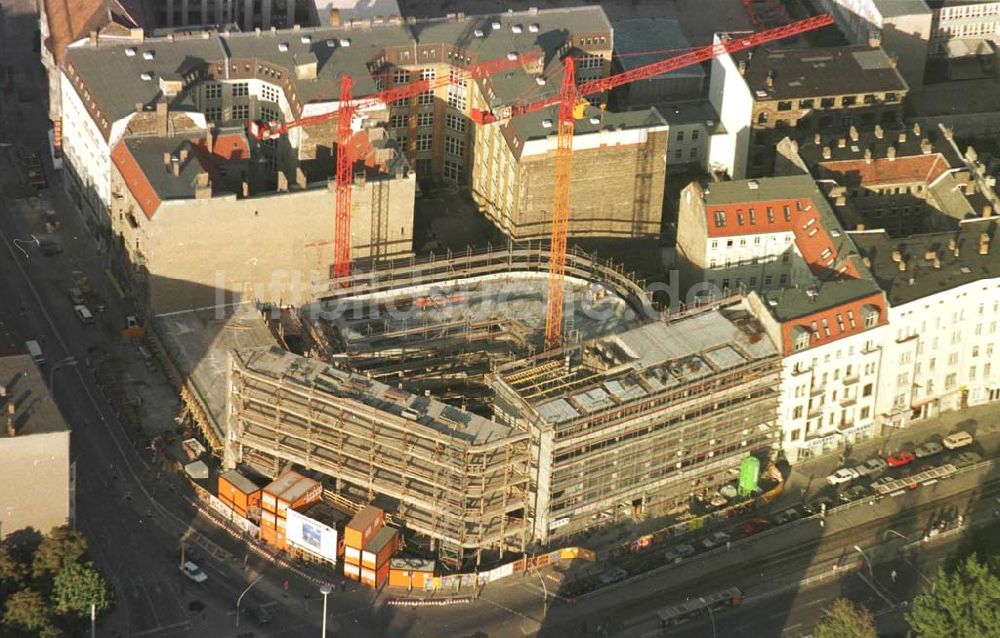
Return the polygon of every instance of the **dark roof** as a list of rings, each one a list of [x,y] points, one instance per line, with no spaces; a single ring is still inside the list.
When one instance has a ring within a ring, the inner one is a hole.
[[[614,41],[615,58],[625,71],[660,61],[675,54],[666,52],[670,50],[681,52],[692,47],[677,20],[664,18],[638,18],[617,20],[613,24],[615,36]],[[705,72],[701,65],[696,64],[654,77],[658,78],[679,77],[705,77]]]
[[[30,355],[17,355],[0,358],[0,384],[6,387],[6,398],[0,398],[0,438],[8,438],[7,427],[8,406],[12,401],[15,408],[13,423],[17,436],[65,431],[70,429],[52,398],[37,366]]]
[[[666,131],[668,123],[654,106],[633,111],[613,112],[590,106],[585,109],[584,117],[574,122],[574,135],[583,135],[597,133],[603,130],[619,130],[642,129],[661,127]],[[506,126],[512,126],[522,140],[541,139],[556,135],[558,124],[558,106],[554,106],[523,115],[512,119]],[[519,146],[515,151],[515,156],[519,156],[524,146]],[[545,126],[546,120],[551,126]]]
[[[767,292],[762,295],[767,301],[770,311],[775,318],[782,323],[819,312],[824,309],[840,306],[851,301],[867,297],[879,292],[879,286],[870,279],[850,279],[846,278],[823,282],[817,281],[815,287],[788,288]]]
[[[376,554],[382,551],[385,546],[394,540],[398,533],[397,529],[389,527],[382,527],[377,531],[365,545],[363,549],[364,551]]]
[[[957,232],[930,233],[894,239],[884,232],[870,232],[850,233],[859,250],[871,261],[870,269],[880,287],[886,291],[890,305],[895,306],[979,280],[1000,277],[1000,247],[993,245],[997,238],[997,221],[992,219],[961,222]],[[989,250],[987,255],[979,255],[980,239],[984,232],[990,240]],[[893,251],[899,251],[907,269],[900,272],[898,263],[893,260]],[[934,268],[932,260],[925,259],[930,250],[938,255],[941,268]],[[958,256],[948,249],[950,239],[956,242],[959,252]]]
[[[161,202],[172,199],[186,199],[194,197],[197,175],[206,171],[191,140],[186,138],[130,137],[119,143],[112,152],[111,159],[122,175],[127,186],[147,217],[151,219]],[[173,175],[173,160],[166,164],[165,156],[176,158],[179,168],[179,175]]]
[[[325,27],[257,33],[209,33],[169,38],[149,38],[142,42],[103,43],[96,47],[88,43],[67,49],[67,61],[72,64],[109,121],[117,121],[135,110],[136,103],[152,104],[160,97],[160,77],[178,80],[192,71],[230,59],[240,73],[262,62],[285,69],[281,77],[260,76],[279,85],[287,81],[299,103],[336,100],[339,94],[339,80],[342,74],[351,75],[355,98],[377,92],[370,66],[380,59],[387,47],[415,47],[421,44],[450,44],[463,49],[475,62],[501,59],[513,51],[526,52],[539,47],[546,53],[546,64],[560,66],[556,53],[572,33],[610,32],[611,28],[601,7],[578,7],[530,12],[507,13],[496,16],[470,16],[463,19],[436,19],[407,24],[401,23],[331,28]],[[512,84],[508,93],[502,78],[495,78],[499,97],[510,99],[536,84],[521,70],[514,74],[526,82]],[[317,79],[296,79],[295,65],[312,61],[317,65]],[[142,80],[141,73],[152,73],[152,81]],[[512,32],[515,25],[522,25],[521,34]],[[531,32],[528,26],[537,23],[538,32]],[[491,23],[500,22],[501,28],[493,31]],[[484,32],[483,38],[473,35],[478,28]],[[349,46],[340,46],[340,39],[350,40]],[[558,91],[557,80],[548,83]],[[149,52],[154,59],[144,59]],[[406,64],[420,64],[417,59]],[[132,56],[125,52],[134,48]]]
[[[759,100],[774,100],[883,92],[905,92],[908,86],[882,49],[861,45],[802,49],[780,48],[763,49],[752,53],[746,66],[745,79],[753,95]],[[767,87],[768,74],[773,74],[773,87]]]

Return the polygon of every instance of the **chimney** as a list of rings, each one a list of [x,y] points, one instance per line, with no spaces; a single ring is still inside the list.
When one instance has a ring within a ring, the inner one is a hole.
[[[824,146],[822,150],[822,155],[823,159],[831,159],[832,153],[832,149],[828,146]]]
[[[242,183],[242,197],[246,199],[249,195],[249,186],[248,182],[244,180]]]
[[[355,187],[361,188],[365,188],[366,184],[366,173],[363,171],[359,171],[354,174],[354,179],[353,183]]]
[[[172,173],[174,177],[179,177],[180,171],[180,162],[179,158],[172,158],[171,161]]]
[[[775,79],[775,75],[773,71],[769,71],[766,78],[766,86],[769,88],[773,88]]]
[[[158,137],[166,137],[168,134],[168,106],[166,102],[161,101],[156,104],[156,132]]]
[[[856,225],[855,230],[859,232],[865,230],[865,226],[863,223],[859,223],[857,224]],[[865,257],[866,262],[870,262],[871,261],[866,258]]]
[[[871,262],[870,257],[867,256],[863,257],[862,261],[865,267],[870,269],[871,267]]]
[[[301,167],[296,167],[295,181],[296,185],[301,189],[305,189],[307,186],[307,182],[306,177]]]
[[[881,44],[880,36],[876,34],[872,34],[868,40],[868,44],[870,48],[879,48]]]
[[[211,128],[206,131],[205,140],[206,151],[210,154],[213,152],[213,147],[214,141]]]
[[[14,418],[16,411],[16,406],[12,401],[7,403],[7,423],[6,427],[8,436],[13,437],[17,435],[14,425]]]
[[[139,113],[143,112],[144,108],[144,104],[141,102],[136,101],[135,106],[135,113]]]
[[[982,218],[988,218],[992,217],[993,211],[991,205],[987,204],[982,207]]]
[[[906,262],[902,260],[901,260],[897,263],[899,272],[905,272],[907,268],[906,266]]]
[[[989,255],[990,238],[987,233],[981,233],[980,237],[979,246],[979,255]]]
[[[187,161],[188,156],[188,152],[187,148],[182,148],[179,153],[179,161],[182,165],[183,164]]]
[[[905,143],[907,140],[907,135],[905,131],[898,133],[898,138],[897,138],[899,143]]]
[[[876,125],[874,130],[876,138],[879,139],[883,139],[884,137],[884,131],[881,125]]]
[[[89,40],[91,45],[96,47],[98,44],[98,31],[89,31]]]
[[[170,153],[168,152],[164,152],[163,157],[164,165],[165,167],[169,167],[171,163],[172,158]]]
[[[914,122],[912,129],[913,134],[916,136],[920,136],[921,132],[921,128],[919,122]]]
[[[929,250],[925,250],[924,259],[931,262],[937,258],[937,251],[928,249]]]
[[[329,22],[329,26],[334,27],[339,27],[341,23],[340,13],[339,9],[334,8],[330,10]]]
[[[859,135],[858,131],[856,127],[852,125],[849,129],[849,136],[852,142],[857,142],[859,139]]]
[[[742,59],[738,62],[738,71],[741,76],[745,75],[747,65],[746,60]]]
[[[891,258],[893,262],[900,263],[902,262],[902,255],[901,251],[897,250],[894,250],[891,255]]]
[[[837,147],[840,148],[846,148],[847,144],[847,139],[845,138],[838,138],[837,143]]]
[[[921,152],[926,155],[931,153],[933,149],[932,143],[928,139],[922,138],[920,144]]]
[[[142,43],[144,40],[144,32],[142,28],[129,28],[130,40],[133,42]]]
[[[277,173],[277,186],[276,190],[279,192],[288,192],[288,180],[286,175],[284,171],[280,170]]]
[[[864,154],[864,158],[866,163],[870,164],[872,161],[872,152],[871,148],[866,148]]]
[[[212,195],[211,183],[207,172],[201,172],[196,176],[195,189],[195,199],[210,199]]]
[[[840,207],[842,207],[846,205],[846,196],[842,195],[839,196],[835,198],[835,206]]]
[[[960,257],[960,248],[956,242],[952,252],[953,256],[957,258]]]
[[[954,251],[957,245],[956,240],[952,237],[948,239],[948,244],[947,244],[949,252],[950,251]]]
[[[889,161],[894,161],[896,158],[896,148],[893,146],[889,146],[887,150],[887,157]]]
[[[936,269],[940,269],[941,265],[941,263],[939,257],[935,254],[932,264],[933,268]]]
[[[814,144],[819,145],[822,141],[822,137],[821,133],[817,132],[814,136]]]
[[[944,137],[948,140],[952,140],[954,135],[953,129],[949,127],[942,127]]]

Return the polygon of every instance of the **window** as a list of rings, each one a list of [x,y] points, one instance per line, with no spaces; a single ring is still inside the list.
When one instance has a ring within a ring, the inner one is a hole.
[[[793,415],[792,415],[794,419],[798,419],[802,418],[803,412],[803,407],[801,406],[796,406],[793,411]]]
[[[248,96],[248,82],[240,82],[232,84],[232,97],[244,97]]]
[[[822,108],[833,108],[835,104],[835,98],[829,97],[827,98],[822,98],[820,103]]]
[[[232,120],[245,120],[249,119],[249,104],[234,104],[232,107]],[[269,109],[262,109],[262,119],[267,122],[277,121],[278,118],[276,113]]]
[[[766,275],[764,279],[764,286],[768,286],[772,285],[773,279],[772,275]]]
[[[433,125],[434,113],[432,112],[422,112],[417,114],[417,126],[422,127],[431,126]]]
[[[447,159],[444,162],[443,174],[446,179],[450,179],[456,181],[460,181],[462,178],[462,163]]]
[[[684,141],[684,131],[677,131],[676,138],[678,142]]]
[[[275,109],[267,107],[261,107],[260,111],[262,119],[267,122],[276,121],[280,119],[278,111]],[[248,116],[246,112],[248,109],[248,105],[242,105],[243,116],[244,117],[237,117],[237,110],[241,105],[234,105],[233,110],[233,119],[246,119]]]
[[[446,135],[445,142],[446,153],[460,157],[464,155],[464,140]]]
[[[795,441],[799,440],[801,433],[802,432],[798,429],[794,429],[796,430],[791,431],[790,439],[791,441]]]
[[[802,332],[796,337],[795,346],[795,350],[802,350],[807,349],[809,345],[810,337],[808,332]]]
[[[453,85],[463,87],[467,86],[467,78],[454,70],[449,70],[449,82]]]
[[[954,352],[949,354],[948,361],[948,365],[956,365],[958,362],[958,352]]]
[[[876,103],[876,99],[874,94],[867,94],[863,96],[863,103],[866,105],[872,105]]]
[[[779,280],[779,285],[784,286],[788,284],[788,282],[789,278],[787,274],[781,274]]]
[[[418,105],[428,105],[433,104],[434,98],[434,94],[431,90],[426,92],[423,92],[418,95]]]
[[[841,105],[845,107],[857,105],[857,96],[844,96],[841,101]]]
[[[697,158],[698,150],[697,148],[691,148],[689,152],[689,159],[695,159]]]
[[[792,101],[779,101],[777,105],[777,111],[788,111],[792,109]]]
[[[218,106],[214,106],[212,107],[207,107],[205,110],[205,116],[208,121],[218,121],[222,119],[222,108]]]
[[[956,384],[957,380],[957,373],[951,373],[946,376],[945,382],[945,386],[946,390],[950,390],[954,388]]]
[[[800,100],[799,105],[799,109],[809,109],[813,108],[815,103],[814,99],[810,98],[808,99],[804,99]]]
[[[674,155],[675,159],[679,160],[682,159],[683,151],[683,150],[679,148],[675,150]]]
[[[868,397],[872,395],[873,391],[873,384],[869,383],[864,386],[862,392],[862,397]]]
[[[887,92],[884,99],[888,103],[893,103],[898,101],[898,97],[896,93],[892,92]]]
[[[394,85],[398,85],[407,84],[410,82],[410,71],[397,69],[393,73],[393,81]]]
[[[434,80],[436,77],[436,70],[432,68],[425,69],[420,69],[420,80]]]
[[[205,98],[209,100],[220,99],[222,95],[222,84],[215,82],[210,82],[205,84]]]
[[[976,379],[977,367],[975,366],[971,366],[969,372],[969,378],[970,380],[974,380]]]
[[[726,223],[725,211],[714,211],[714,222],[716,227],[725,227]]]
[[[432,147],[432,140],[433,138],[431,134],[418,134],[416,138],[416,150],[419,152],[426,151],[430,151]]]
[[[390,115],[389,124],[391,128],[402,128],[407,126],[407,116],[403,114]]]
[[[463,117],[450,113],[446,115],[446,128],[460,132],[464,132],[465,128],[465,120]]]
[[[909,379],[909,374],[905,372],[897,375],[897,387],[902,388],[908,385]]]
[[[465,110],[467,105],[467,97],[465,87],[452,85],[448,90],[448,104],[453,107],[460,110]]]
[[[698,131],[697,129],[692,131],[691,139],[694,140],[698,140],[699,138],[699,129]]]
[[[263,101],[279,102],[279,92],[278,88],[264,83],[261,88],[261,92],[260,96]]]
[[[859,419],[865,419],[869,418],[870,412],[870,407],[866,406],[862,408],[861,409],[859,413]]]
[[[576,68],[581,70],[590,69],[597,69],[602,67],[604,60],[604,58],[600,56],[583,56],[576,58]]]

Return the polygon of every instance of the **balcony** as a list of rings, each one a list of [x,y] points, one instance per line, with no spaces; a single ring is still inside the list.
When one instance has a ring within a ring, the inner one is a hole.
[[[855,372],[848,375],[843,378],[842,382],[844,386],[848,386],[853,385],[859,382],[860,378],[860,374]]]
[[[846,397],[841,399],[839,403],[841,407],[845,408],[850,407],[856,405],[857,401],[857,397],[856,396],[852,397]]]

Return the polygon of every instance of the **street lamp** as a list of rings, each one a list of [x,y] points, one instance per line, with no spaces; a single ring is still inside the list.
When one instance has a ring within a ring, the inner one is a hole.
[[[543,617],[547,614],[548,596],[547,589],[547,585],[544,579],[540,573],[537,567],[537,563],[533,562],[533,568],[536,574],[539,578],[542,585],[543,591]]]
[[[320,592],[323,596],[323,610],[322,633],[322,637],[326,638],[327,616],[327,602],[328,596],[332,591],[332,587],[328,584],[323,584],[320,588]]]
[[[874,583],[874,577],[872,565],[868,557],[862,549],[858,545],[854,545],[853,548],[861,554],[865,561],[869,569],[870,577]]]
[[[34,235],[30,235],[31,239],[29,240],[14,238],[12,241],[15,247],[19,249],[24,255],[26,259],[30,259],[29,253],[22,248],[20,244],[22,243],[30,245],[33,244],[40,247],[40,242]]]
[[[238,597],[236,603],[236,629],[239,630],[240,612],[240,607],[241,601],[245,594],[265,576],[261,574],[248,585]]]
[[[908,540],[906,536],[892,529],[887,529],[883,536],[883,540],[886,541],[890,533],[904,540]]]

